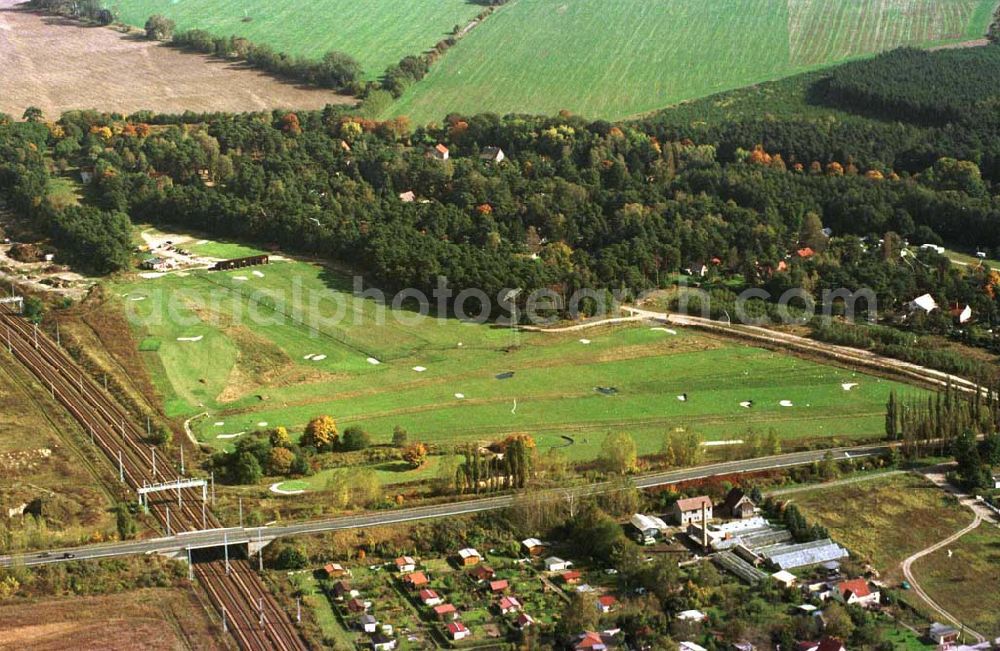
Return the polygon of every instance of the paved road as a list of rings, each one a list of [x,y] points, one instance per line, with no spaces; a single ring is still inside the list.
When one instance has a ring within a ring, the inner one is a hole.
[[[103,545],[96,545],[0,557],[0,566],[41,564],[145,554],[183,554],[187,550],[229,544],[243,544],[261,541],[266,542],[283,537],[380,526],[501,509],[514,505],[516,495],[497,496],[442,504],[321,519],[284,525],[275,525],[256,528],[233,528],[185,533],[156,539]],[[874,445],[792,453],[755,459],[726,462],[691,468],[639,475],[632,478],[636,488],[649,488],[722,475],[740,474],[809,464],[820,460],[829,452],[838,460],[878,455],[886,450],[886,446]],[[619,489],[619,484],[606,482],[577,487],[544,491],[554,498],[572,499]]]

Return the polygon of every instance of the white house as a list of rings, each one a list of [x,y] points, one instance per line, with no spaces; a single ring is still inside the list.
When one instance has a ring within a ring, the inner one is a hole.
[[[681,499],[677,500],[671,508],[671,516],[675,523],[680,525],[685,526],[693,522],[701,522],[703,515],[703,509],[708,520],[712,518],[712,510],[713,506],[711,498],[707,496],[697,496],[699,497]]]
[[[448,148],[444,145],[439,143],[431,152],[432,157],[436,159],[441,161],[445,161],[449,160],[450,156],[450,152]]]
[[[431,607],[439,605],[443,603],[443,599],[433,590],[429,589],[424,589],[420,591],[419,596],[424,605]]]
[[[708,618],[702,611],[691,609],[693,610],[688,610],[682,611],[676,615],[676,619],[683,621],[689,621],[697,623],[703,622]]]
[[[471,632],[465,625],[460,622],[452,622],[448,624],[449,635],[451,635],[452,639],[456,641],[464,639],[470,636]]]
[[[416,567],[416,562],[414,558],[407,556],[401,556],[395,560],[395,564],[399,572],[406,573],[415,571]]]
[[[480,159],[485,162],[497,164],[505,160],[506,155],[500,147],[491,146],[489,147],[485,147],[481,150]]]
[[[928,243],[924,243],[920,248],[922,250],[929,250],[933,251],[939,255],[944,255],[945,251],[944,247]]]
[[[667,527],[666,523],[661,519],[657,517],[636,513],[630,518],[630,523],[636,530],[638,534],[636,539],[642,544],[654,544],[660,535]]]
[[[839,597],[845,604],[855,604],[867,608],[878,605],[880,600],[880,592],[877,590],[872,590],[867,580],[860,578],[838,583],[835,587],[835,596]]]
[[[785,570],[781,570],[772,574],[771,578],[786,588],[794,587],[797,581],[797,577],[793,574]]]
[[[379,623],[373,615],[366,613],[359,618],[359,623],[363,630],[368,633],[373,633],[377,631]]]
[[[396,640],[382,633],[377,633],[372,636],[371,641],[373,651],[395,651],[397,644]]]
[[[544,563],[546,571],[552,572],[563,571],[572,567],[572,562],[563,560],[563,559],[554,556],[545,559]]]
[[[689,641],[681,641],[678,647],[680,651],[708,651],[705,648],[693,642]]]
[[[922,310],[923,312],[928,314],[935,310],[939,307],[934,298],[929,294],[924,294],[912,300],[907,306],[908,310],[911,312],[915,312],[918,310]]]

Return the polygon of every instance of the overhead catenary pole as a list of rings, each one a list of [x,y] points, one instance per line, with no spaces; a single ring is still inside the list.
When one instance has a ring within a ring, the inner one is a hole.
[[[166,514],[166,530],[167,536],[171,536],[171,527],[170,510],[169,506],[165,506]]]
[[[188,566],[188,576],[189,580],[194,580],[193,569],[191,548],[189,547],[187,548]]]
[[[259,572],[263,573],[263,556],[262,533],[262,529],[258,526],[258,560]]]
[[[228,533],[224,531],[224,549],[226,572],[227,577],[230,573],[230,569],[228,549]]]
[[[243,508],[242,497],[239,497],[239,524],[240,528],[243,528]]]
[[[121,483],[124,483],[124,469],[123,467],[122,452],[120,448],[118,452],[119,472],[119,478]]]
[[[180,465],[181,475],[183,476],[185,474],[184,451],[184,447],[182,443],[180,446]]]

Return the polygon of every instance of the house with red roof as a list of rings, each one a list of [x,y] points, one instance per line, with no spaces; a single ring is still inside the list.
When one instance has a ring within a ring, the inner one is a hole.
[[[404,573],[414,572],[416,568],[416,562],[414,558],[407,556],[402,556],[395,559],[395,564],[399,572]]]
[[[333,579],[342,577],[348,574],[348,572],[340,563],[327,563],[324,567],[327,577]]]
[[[617,599],[611,595],[603,595],[597,598],[597,608],[602,613],[608,613],[613,612],[617,603]]]
[[[489,588],[491,592],[496,593],[501,593],[505,591],[509,588],[509,584],[508,580],[498,580],[489,582]]]
[[[800,642],[796,647],[796,651],[846,651],[846,649],[841,641],[836,638],[825,636],[818,642]]]
[[[579,583],[581,579],[581,572],[576,570],[570,570],[562,573],[560,577],[563,582],[568,585],[574,585]]]
[[[469,571],[469,576],[478,582],[482,582],[492,580],[495,575],[495,571],[490,566],[485,564],[480,564]]]
[[[498,605],[502,614],[507,614],[513,612],[518,612],[522,610],[522,605],[516,597],[513,596],[509,597],[502,597]]]
[[[455,621],[448,624],[448,631],[452,639],[456,641],[464,639],[470,636],[471,632],[463,623]]]
[[[517,618],[515,625],[519,630],[523,630],[528,627],[534,624],[535,620],[528,614],[521,612]]]
[[[406,585],[411,588],[420,588],[428,584],[429,582],[424,572],[418,571],[405,575],[403,580]]]
[[[610,648],[617,646],[613,632],[603,632],[603,633],[588,631],[578,635],[573,644],[574,651],[605,651]]]
[[[425,606],[435,606],[443,603],[443,599],[433,590],[429,589],[422,589],[419,593],[419,598]]]
[[[811,248],[807,246],[797,250],[796,253],[797,257],[801,259],[807,259],[812,257],[815,255],[815,251]]]
[[[455,619],[458,616],[456,607],[452,604],[448,603],[449,604],[442,604],[438,605],[433,608],[435,615],[438,619],[443,621],[447,618]]]
[[[437,160],[444,161],[448,160],[450,157],[450,151],[445,145],[438,143],[431,152],[432,157]]]
[[[835,587],[834,596],[846,604],[855,604],[867,608],[878,605],[880,601],[880,592],[877,590],[872,590],[869,584],[865,579],[860,578],[838,583]]]

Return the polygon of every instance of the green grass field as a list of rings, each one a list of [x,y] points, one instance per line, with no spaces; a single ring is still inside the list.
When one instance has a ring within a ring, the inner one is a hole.
[[[945,609],[957,615],[962,621],[980,633],[991,638],[1000,635],[1000,577],[996,569],[1000,560],[1000,532],[995,525],[985,522],[979,528],[967,534],[953,544],[917,561],[913,567],[914,575],[929,595]]]
[[[448,446],[469,440],[486,441],[524,430],[534,434],[542,451],[559,447],[572,460],[594,459],[607,432],[622,429],[636,436],[641,454],[658,452],[664,432],[693,428],[712,440],[738,439],[749,425],[764,431],[773,427],[786,439],[878,436],[883,428],[884,403],[894,383],[682,330],[674,335],[645,326],[606,328],[568,334],[521,333],[515,350],[509,330],[445,319],[406,325],[396,319],[414,314],[389,310],[379,326],[375,301],[353,297],[346,278],[319,265],[287,261],[233,272],[177,274],[119,284],[111,289],[135,323],[137,341],[159,341],[142,353],[171,416],[185,418],[208,412],[193,425],[199,438],[216,447],[227,447],[242,433],[283,424],[296,437],[310,417],[332,414],[342,428],[355,423],[368,429],[376,443],[387,443],[396,424],[407,428],[411,439]],[[332,316],[335,302],[346,316],[343,322],[314,322],[306,305],[319,292],[325,292],[320,312]],[[436,472],[432,465],[410,473],[393,467],[377,468],[386,481],[407,481]],[[617,395],[603,395],[598,388],[617,388]],[[843,382],[860,383],[852,391],[843,390]],[[751,410],[739,406],[746,399],[756,402]],[[249,325],[245,317],[255,312],[258,319]],[[510,379],[496,379],[505,372],[515,372]],[[782,400],[792,400],[794,407],[779,406]]]
[[[995,0],[700,0],[663,0],[656,2],[641,0],[514,0],[468,35],[435,66],[427,78],[410,89],[387,114],[407,114],[418,124],[442,119],[447,112],[519,112],[551,114],[563,109],[595,118],[622,118],[688,100],[908,44],[926,45],[983,37]]]
[[[179,30],[198,28],[223,36],[239,35],[289,54],[318,58],[331,50],[343,51],[357,59],[369,78],[377,78],[385,69],[405,56],[423,52],[448,35],[456,24],[464,25],[483,8],[466,0],[410,0],[404,3],[387,0],[367,0],[363,2],[351,2],[347,0],[309,0],[293,3],[282,3],[262,0],[109,0],[105,3],[113,8],[121,21],[142,27],[150,15],[161,14],[175,20]]]

